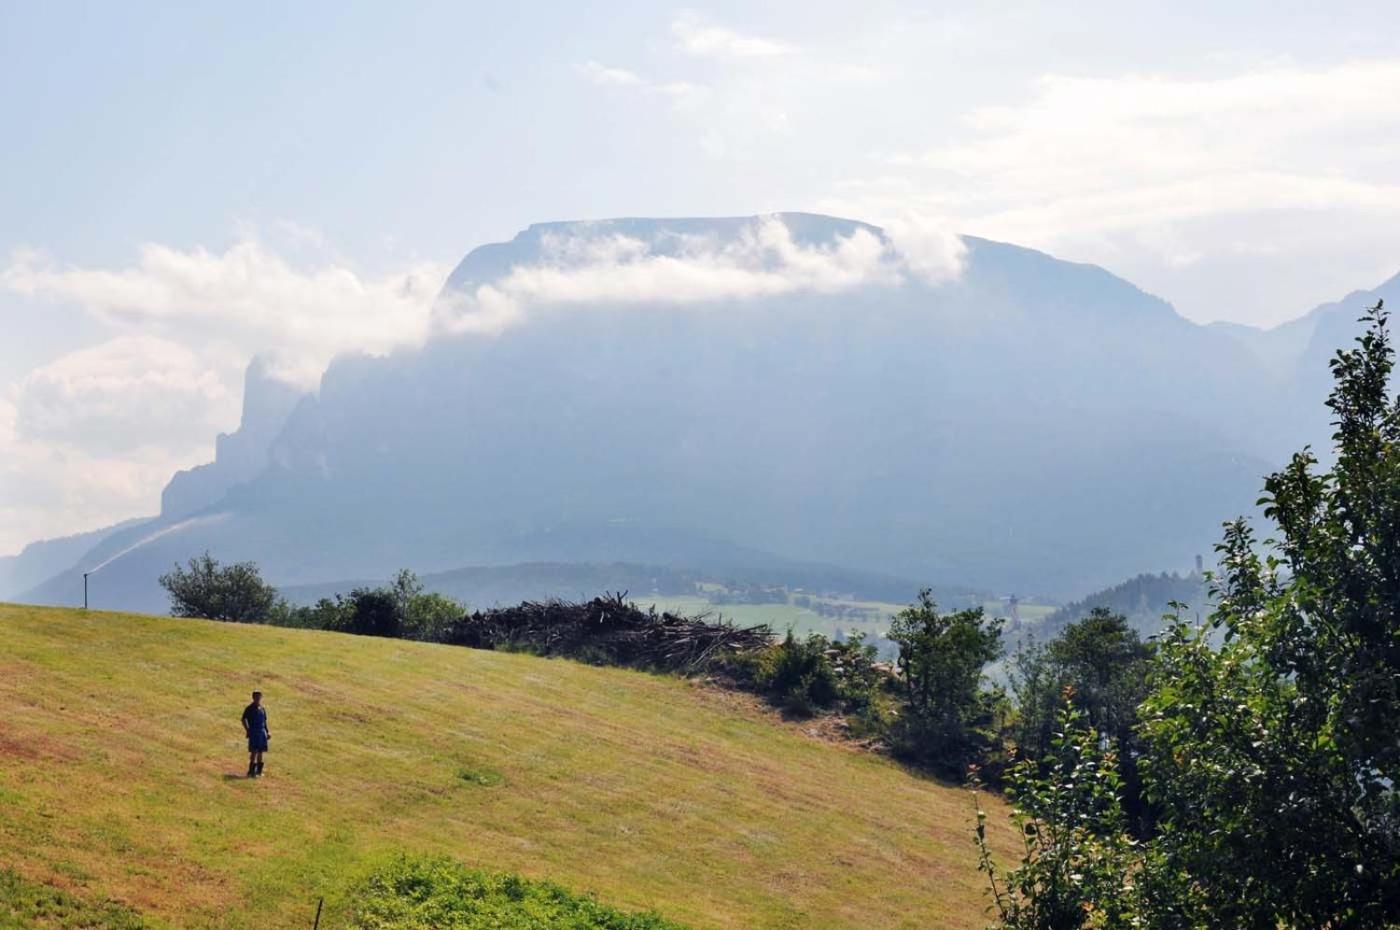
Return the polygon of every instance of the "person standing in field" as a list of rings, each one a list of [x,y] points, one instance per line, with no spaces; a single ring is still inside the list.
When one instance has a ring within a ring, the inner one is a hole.
[[[262,704],[262,692],[255,690],[252,694],[252,702],[243,710],[242,723],[247,738],[249,755],[249,765],[247,778],[260,777],[263,771],[263,753],[267,750],[270,736],[267,725],[267,710]]]

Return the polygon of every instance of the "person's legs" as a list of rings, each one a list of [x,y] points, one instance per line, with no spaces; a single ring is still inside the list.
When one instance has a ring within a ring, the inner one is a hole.
[[[249,756],[249,763],[247,777],[251,778],[256,775],[256,760],[259,754],[250,751]]]
[[[255,774],[258,776],[262,776],[263,766],[263,754],[261,751],[256,754],[256,770]]]

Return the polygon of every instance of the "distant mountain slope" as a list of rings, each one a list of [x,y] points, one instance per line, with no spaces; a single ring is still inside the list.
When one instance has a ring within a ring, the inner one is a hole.
[[[323,927],[343,927],[346,892],[367,869],[402,850],[450,855],[475,866],[549,879],[628,909],[654,908],[697,929],[750,930],[984,926],[984,886],[971,836],[973,812],[966,790],[913,776],[890,761],[809,735],[751,701],[674,678],[519,655],[309,631],[0,605],[0,639],[5,645],[0,703],[25,710],[0,716],[0,798],[4,799],[0,863],[98,900],[111,897],[136,907],[160,927],[306,928],[324,895]],[[272,741],[264,779],[247,781],[239,712],[253,687],[265,690]],[[985,797],[992,843],[1009,858],[1015,847],[1000,799]]]
[[[914,600],[921,585],[917,581],[811,563],[789,563],[759,553],[757,558],[732,565],[700,565],[693,569],[622,562],[538,562],[493,566],[473,566],[419,576],[426,590],[450,596],[464,604],[477,608],[553,598],[580,600],[605,592],[627,592],[642,603],[649,596],[694,595],[699,585],[721,584],[732,590],[750,587],[794,589],[803,593],[898,603]],[[357,587],[372,587],[388,583],[388,576],[284,587],[280,593],[294,604],[310,604],[321,598],[346,593]],[[945,587],[935,590],[935,596],[943,606],[977,603],[987,595],[964,588]]]
[[[1252,508],[1262,476],[1299,445],[1325,437],[1324,397],[1325,361],[1309,349],[1291,365],[1248,344],[1250,335],[1194,325],[1163,302],[1102,269],[968,236],[960,274],[931,274],[899,243],[868,224],[805,213],[763,217],[538,224],[510,241],[476,248],[455,270],[439,300],[438,333],[424,348],[380,358],[342,356],[328,367],[316,396],[299,401],[267,452],[269,466],[204,508],[175,513],[119,542],[130,548],[93,577],[103,605],[159,608],[158,573],[206,547],[223,559],[255,558],[278,585],[380,577],[404,564],[422,572],[530,562],[629,562],[692,570],[736,555],[828,564],[941,584],[1062,599],[1209,549],[1222,520]],[[81,594],[80,566],[27,595],[35,600],[73,604]],[[1348,329],[1319,326],[1309,346],[1345,339]]]
[[[148,518],[137,518],[99,529],[66,537],[32,542],[16,555],[0,557],[0,600],[10,599],[69,569],[89,551],[107,537],[133,526],[147,522]]]
[[[175,520],[201,510],[218,502],[232,487],[259,476],[269,466],[269,450],[294,409],[307,393],[275,377],[266,358],[258,357],[250,362],[245,377],[244,397],[239,429],[230,434],[220,434],[216,439],[216,461],[176,473],[162,492],[161,515],[165,520]]]
[[[1171,611],[1172,601],[1187,605],[1182,615],[1190,620],[1205,619],[1211,612],[1209,587],[1203,574],[1163,573],[1157,574],[1142,574],[1068,604],[1045,617],[1033,630],[1038,640],[1047,641],[1056,636],[1069,624],[1086,617],[1093,609],[1104,608],[1126,617],[1134,629],[1144,636],[1155,634],[1167,626],[1163,618]]]

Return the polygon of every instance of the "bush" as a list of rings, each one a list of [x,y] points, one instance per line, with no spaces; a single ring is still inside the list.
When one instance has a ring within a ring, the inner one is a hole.
[[[275,589],[263,581],[255,563],[245,562],[223,566],[206,551],[202,556],[190,559],[187,568],[177,565],[157,579],[170,595],[172,616],[238,622],[268,622],[286,610]]]
[[[1064,627],[1058,636],[1042,647],[1031,643],[1018,650],[1010,676],[1012,690],[1016,698],[1016,722],[1013,728],[1018,758],[1036,760],[1046,758],[1055,732],[1062,695],[1071,693],[1076,706],[1084,712],[1088,726],[1100,736],[1112,739],[1119,748],[1118,762],[1123,780],[1124,806],[1135,834],[1146,837],[1152,830],[1152,814],[1142,795],[1137,760],[1141,752],[1137,707],[1146,696],[1151,649],[1128,624],[1126,618],[1097,606],[1085,617]]]
[[[347,595],[336,595],[334,599],[322,598],[312,607],[285,608],[276,614],[272,622],[278,625],[431,642],[446,642],[453,623],[464,615],[466,609],[453,599],[434,593],[426,593],[414,573],[406,569],[400,571],[391,585],[374,588],[356,588]]]
[[[786,709],[794,713],[809,715],[819,710],[832,708],[839,696],[839,687],[835,670],[827,652],[827,641],[824,636],[814,635],[798,641],[790,630],[783,642],[774,647],[776,654],[769,679],[758,683]]]
[[[628,913],[603,905],[591,896],[577,894],[550,883],[529,880],[513,874],[496,874],[470,869],[447,858],[403,857],[370,875],[355,892],[351,906],[351,924],[360,930],[550,930],[557,927],[572,930],[686,930],[683,926],[649,913]]]
[[[984,667],[1001,656],[1001,620],[986,618],[981,608],[939,614],[929,589],[922,590],[917,603],[896,614],[888,637],[899,646],[898,666],[906,704],[893,736],[896,752],[952,776],[961,776],[967,765],[986,756],[990,747],[987,733],[1002,695],[983,686]]]
[[[790,630],[784,640],[742,656],[732,669],[743,684],[768,698],[791,713],[807,715],[838,708],[852,714],[866,716],[868,725],[881,717],[874,707],[876,694],[884,677],[874,665],[875,650],[858,635],[845,642],[833,642],[818,633],[799,639]]]

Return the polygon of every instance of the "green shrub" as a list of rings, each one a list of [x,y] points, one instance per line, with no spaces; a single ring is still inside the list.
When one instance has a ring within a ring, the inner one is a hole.
[[[771,701],[791,713],[810,716],[822,711],[841,710],[867,721],[862,735],[873,736],[884,730],[882,711],[875,706],[877,696],[888,676],[875,667],[875,648],[865,644],[860,634],[844,642],[834,642],[819,634],[811,634],[799,640],[790,630],[782,641],[737,656],[724,667],[742,687],[768,697]]]
[[[548,882],[532,881],[513,874],[496,874],[470,869],[450,859],[438,857],[403,857],[370,875],[355,892],[351,904],[351,925],[362,930],[686,930],[683,926],[649,913],[627,913],[601,904],[591,896],[577,894]]]

